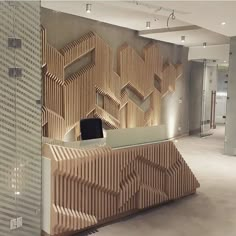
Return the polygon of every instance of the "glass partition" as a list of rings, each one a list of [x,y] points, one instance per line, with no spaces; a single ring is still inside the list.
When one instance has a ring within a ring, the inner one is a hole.
[[[21,1],[0,1],[0,190],[0,236],[37,236],[41,235],[41,107],[40,103],[41,93],[41,54],[40,31],[40,1],[25,2]]]

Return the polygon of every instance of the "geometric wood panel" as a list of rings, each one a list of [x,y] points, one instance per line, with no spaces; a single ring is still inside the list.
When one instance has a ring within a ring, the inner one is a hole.
[[[79,123],[82,118],[93,117],[98,117],[102,119],[106,126],[112,129],[158,125],[160,121],[161,108],[161,98],[169,92],[175,92],[175,87],[176,79],[181,76],[183,69],[181,64],[174,65],[170,64],[163,65],[163,60],[160,54],[158,44],[151,43],[144,47],[142,56],[138,55],[135,50],[126,44],[118,49],[118,69],[117,74],[113,69],[113,55],[111,47],[95,33],[90,32],[75,41],[71,42],[61,49],[57,50],[47,42],[47,33],[43,26],[41,30],[42,40],[42,61],[45,72],[43,75],[43,104],[44,108],[43,113],[51,113],[48,116],[48,122],[43,122],[43,133],[51,138],[62,140],[66,133],[75,128],[75,139],[79,138]],[[65,78],[65,69],[77,61],[81,59],[90,52],[93,59],[77,71]],[[127,88],[141,101],[150,100],[148,109],[143,110],[141,106],[134,102],[131,93],[127,93]],[[57,120],[57,124],[53,124],[54,120]],[[61,129],[56,131],[55,127]]]
[[[51,160],[51,218],[50,232],[46,232],[51,235],[72,233],[93,226],[119,218],[149,207],[156,206],[162,203],[194,193],[199,186],[198,182],[172,141],[170,141],[111,150],[109,147],[71,148],[55,145],[45,144],[43,148],[44,156]]]

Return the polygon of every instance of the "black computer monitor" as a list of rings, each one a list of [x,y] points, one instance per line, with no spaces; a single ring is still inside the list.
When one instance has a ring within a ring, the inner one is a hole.
[[[103,138],[102,120],[98,118],[88,118],[86,119],[82,119],[80,122],[81,139],[84,140],[95,139],[99,138]]]

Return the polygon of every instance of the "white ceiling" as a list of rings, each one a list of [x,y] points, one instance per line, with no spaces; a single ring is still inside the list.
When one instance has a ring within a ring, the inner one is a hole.
[[[199,46],[203,44],[203,42],[207,42],[207,45],[227,44],[229,41],[229,36],[236,36],[236,28],[233,23],[236,22],[236,1],[151,1],[92,1],[88,2],[76,0],[72,1],[54,1],[42,0],[42,6],[57,11],[63,12],[88,18],[139,31],[146,30],[146,22],[151,21],[151,30],[158,29],[167,29],[167,19],[172,10],[175,10],[176,20],[170,20],[170,28],[177,27],[182,27],[194,25],[200,26],[205,29],[174,31],[170,31],[146,34],[145,35],[140,32],[141,36],[177,44],[182,44],[180,39],[182,35],[186,36],[185,46]],[[92,12],[87,14],[85,10],[87,2],[92,4]],[[221,22],[227,22],[223,27]]]
[[[214,45],[225,44],[229,42],[229,38],[226,38],[228,37],[213,32],[202,28],[194,30],[178,31],[159,33],[154,33],[144,34],[140,33],[140,36],[167,42],[171,43],[175,43],[175,44],[187,46],[187,47],[198,46],[200,45],[203,46],[203,42],[207,42],[207,45]],[[185,42],[181,42],[181,36],[185,35]]]
[[[226,36],[236,36],[236,29],[235,25],[236,19],[236,1],[160,1],[152,2],[152,4],[159,6],[170,8],[180,11],[186,12],[188,14],[180,14],[176,13],[177,18],[188,23],[197,25],[212,31],[222,34]],[[222,22],[227,22],[223,27],[221,24]]]
[[[56,11],[63,12],[84,17],[87,18],[96,20],[131,29],[138,30],[142,30],[146,29],[146,21],[151,21],[151,28],[162,28],[166,27],[166,21],[167,17],[150,12],[144,11],[142,6],[134,4],[133,2],[128,2],[106,1],[92,1],[92,13],[87,13],[85,9],[88,2],[82,1],[54,1],[42,0],[42,6]],[[177,20],[171,23],[171,27],[178,26],[189,25],[188,23]],[[155,21],[156,17],[159,20]]]

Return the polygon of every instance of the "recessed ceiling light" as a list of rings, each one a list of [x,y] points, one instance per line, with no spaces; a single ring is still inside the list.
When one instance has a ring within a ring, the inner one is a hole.
[[[86,11],[87,13],[91,13],[92,5],[93,4],[86,4]]]
[[[181,36],[181,42],[184,43],[185,41],[185,36]]]
[[[205,41],[203,44],[203,48],[206,48],[206,44],[207,45]]]
[[[146,23],[146,28],[149,29],[150,29],[151,23],[152,22],[148,21]]]
[[[224,60],[224,64],[225,63],[228,61]]]
[[[226,25],[226,22],[221,22],[221,25]]]

